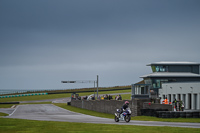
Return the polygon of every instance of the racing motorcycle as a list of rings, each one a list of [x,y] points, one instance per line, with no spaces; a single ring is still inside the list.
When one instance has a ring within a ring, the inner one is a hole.
[[[120,114],[121,110],[120,112],[120,109],[117,109],[117,113],[115,113],[115,122],[124,121],[129,122],[131,119],[131,112],[130,108],[127,108],[127,109],[123,111],[124,112]]]

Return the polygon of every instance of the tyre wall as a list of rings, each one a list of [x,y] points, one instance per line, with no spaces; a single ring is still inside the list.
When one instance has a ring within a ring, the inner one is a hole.
[[[200,118],[200,111],[169,111],[166,109],[141,109],[141,115],[148,116],[152,116],[162,118]]]

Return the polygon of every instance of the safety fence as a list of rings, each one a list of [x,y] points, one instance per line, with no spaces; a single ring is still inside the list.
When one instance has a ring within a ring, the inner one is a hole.
[[[22,94],[14,95],[10,95],[0,96],[0,98],[8,98],[17,97],[30,96],[43,95],[48,95],[48,93],[34,93],[30,94]]]

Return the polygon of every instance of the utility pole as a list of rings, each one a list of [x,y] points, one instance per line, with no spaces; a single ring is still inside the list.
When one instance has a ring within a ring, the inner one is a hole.
[[[98,78],[98,74],[97,77],[97,100],[98,98],[98,81],[99,83]]]

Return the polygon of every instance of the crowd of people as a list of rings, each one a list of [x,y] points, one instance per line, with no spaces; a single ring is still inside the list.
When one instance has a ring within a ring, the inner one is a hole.
[[[114,98],[110,95],[106,95],[108,94],[104,95],[99,99],[104,100],[112,100]]]
[[[177,102],[176,98],[173,102],[174,106],[174,109],[177,111],[183,111],[184,109],[184,103],[179,99]]]
[[[81,97],[77,94],[73,94],[71,97],[71,99],[76,100],[81,100]]]
[[[184,105],[183,101],[179,100],[181,99],[177,100],[175,98],[173,102],[169,102],[169,101],[166,97],[162,102],[162,104],[173,104],[174,108],[174,111],[183,111],[184,109]]]
[[[100,96],[99,95],[98,100],[122,100],[122,96],[120,94],[115,96],[111,95],[106,95],[108,94]],[[80,99],[85,100],[89,100],[87,99],[91,100],[95,100],[96,98],[92,95],[88,96],[83,96],[82,98],[78,96],[74,97],[73,95],[72,98],[72,99],[77,100],[82,100]]]
[[[115,98],[115,100],[122,100],[122,99],[121,95],[117,95]]]
[[[104,95],[99,99],[104,100],[113,100],[113,96],[111,95],[106,95],[108,94]],[[122,99],[121,95],[116,95],[114,99],[115,100],[122,100]]]

